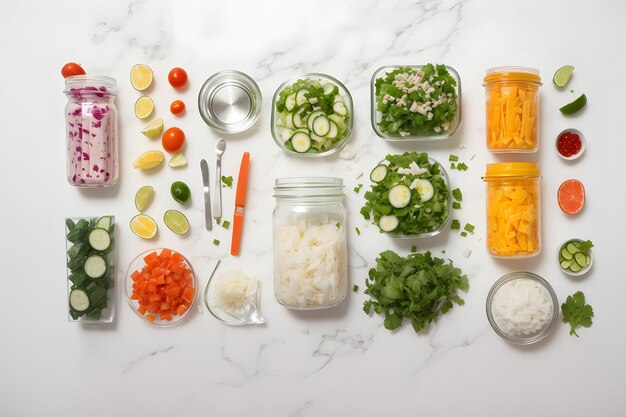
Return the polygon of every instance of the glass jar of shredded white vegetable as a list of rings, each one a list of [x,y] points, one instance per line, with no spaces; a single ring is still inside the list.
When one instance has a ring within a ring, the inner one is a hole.
[[[343,204],[343,181],[339,178],[315,177],[304,177],[300,178],[276,178],[275,189],[276,206],[273,217],[274,276],[274,291],[277,302],[291,309],[318,309],[331,307],[340,303],[346,296],[348,284],[347,271],[346,214]]]

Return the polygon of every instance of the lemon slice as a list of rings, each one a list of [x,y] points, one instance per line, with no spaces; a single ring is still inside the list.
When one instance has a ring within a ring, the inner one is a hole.
[[[156,167],[163,161],[164,157],[163,153],[159,151],[154,150],[152,151],[148,151],[144,153],[138,158],[134,161],[133,166],[137,169],[150,169]]]
[[[154,195],[154,191],[153,187],[149,186],[142,186],[137,192],[135,196],[135,205],[138,211],[142,212],[149,206],[153,199]]]
[[[163,130],[163,120],[162,118],[158,118],[158,119],[152,122],[145,127],[141,132],[144,135],[148,138],[153,139],[158,138],[161,134]]]
[[[177,234],[182,235],[189,231],[189,222],[184,214],[176,210],[167,210],[164,215],[163,220],[167,227],[173,232]]]
[[[146,96],[142,96],[136,101],[135,106],[135,115],[140,119],[144,119],[150,116],[154,109],[154,104],[151,98]]]
[[[553,77],[553,83],[558,87],[564,87],[569,81],[571,77],[574,70],[574,67],[570,65],[565,65],[556,71]]]
[[[144,239],[152,239],[156,235],[157,231],[157,224],[151,217],[144,214],[140,214],[135,216],[131,219],[130,226],[131,230],[138,236]]]
[[[559,109],[562,114],[567,115],[572,115],[584,108],[587,102],[586,94],[583,94],[575,100],[567,104]]]
[[[148,88],[152,84],[153,78],[153,74],[152,69],[148,66],[144,64],[137,64],[131,69],[130,76],[131,85],[138,91],[142,91]]]
[[[187,161],[185,157],[182,153],[178,153],[171,158],[168,164],[169,166],[173,168],[182,167],[186,165],[187,165]]]

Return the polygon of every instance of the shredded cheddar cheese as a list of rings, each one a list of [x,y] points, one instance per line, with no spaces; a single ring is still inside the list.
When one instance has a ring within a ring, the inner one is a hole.
[[[538,87],[528,82],[504,82],[487,87],[487,145],[489,150],[536,150],[538,146],[537,135],[538,97]]]

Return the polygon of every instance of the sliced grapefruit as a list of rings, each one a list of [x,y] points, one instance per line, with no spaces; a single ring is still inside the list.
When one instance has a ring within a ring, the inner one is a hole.
[[[570,179],[563,182],[559,188],[557,193],[558,203],[561,210],[568,214],[576,214],[581,211],[585,203],[585,189],[583,184],[578,180],[574,179]]]

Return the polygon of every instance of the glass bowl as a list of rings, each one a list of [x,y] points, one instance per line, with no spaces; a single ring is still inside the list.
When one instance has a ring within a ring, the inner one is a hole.
[[[397,69],[406,67],[417,70],[421,69],[424,65],[390,65],[378,68],[372,76],[370,85],[371,91],[371,122],[374,132],[383,139],[388,141],[409,142],[432,141],[447,139],[453,135],[460,125],[462,112],[461,87],[461,80],[459,74],[453,67],[447,66],[446,67],[450,74],[455,80],[457,84],[456,87],[457,98],[456,102],[457,106],[457,113],[448,130],[439,134],[435,133],[431,134],[423,133],[425,134],[403,136],[399,135],[392,135],[381,131],[378,125],[380,123],[382,115],[377,109],[376,92],[376,80],[383,77],[387,73]]]
[[[248,75],[240,71],[228,70],[216,73],[206,80],[200,90],[198,97],[198,105],[200,114],[205,123],[219,132],[232,134],[242,132],[253,126],[260,117],[262,109],[262,95],[257,83]]]
[[[531,272],[523,271],[517,271],[505,275],[495,282],[488,294],[486,302],[486,312],[489,323],[497,334],[505,340],[511,343],[521,345],[528,345],[538,342],[546,337],[555,326],[558,320],[559,314],[559,304],[555,293],[551,285],[543,278]],[[552,317],[539,329],[532,333],[525,335],[509,334],[501,328],[493,316],[492,305],[494,298],[503,285],[515,280],[520,279],[530,280],[540,284],[547,290],[552,301]]]
[[[272,102],[271,131],[272,136],[276,144],[288,154],[303,157],[323,157],[335,153],[346,144],[352,133],[354,122],[353,100],[351,95],[343,83],[331,76],[319,73],[305,73],[293,77],[282,83],[275,92]],[[284,89],[300,79],[315,79],[331,83],[338,86],[339,94],[343,96],[347,108],[347,112],[350,117],[346,120],[346,132],[344,137],[330,149],[322,152],[305,152],[301,153],[293,151],[284,146],[284,143],[279,132],[278,117],[278,113],[276,109],[276,105],[280,94]]]
[[[157,313],[152,314],[155,318],[153,321],[149,320],[146,315],[139,311],[140,306],[138,301],[131,298],[132,297],[134,281],[131,276],[134,271],[140,271],[146,264],[144,258],[150,254],[158,252],[160,254],[166,248],[158,248],[143,252],[134,259],[130,264],[126,274],[125,286],[127,302],[135,314],[147,323],[154,325],[163,327],[170,326],[180,323],[188,315],[195,305],[198,291],[198,281],[192,266],[188,260],[183,255],[176,251],[170,249],[173,255],[178,254],[182,257],[185,264],[191,271],[192,286],[195,290],[194,296],[192,301],[185,312],[181,315],[172,315],[172,320],[162,320]]]
[[[589,259],[588,263],[586,267],[577,272],[573,272],[568,268],[566,269],[561,266],[561,251],[565,248],[567,244],[575,242],[583,243],[583,239],[573,238],[565,241],[560,245],[556,255],[559,267],[565,274],[576,277],[581,276],[587,273],[592,267],[594,258],[593,253],[590,248],[588,254]]]

